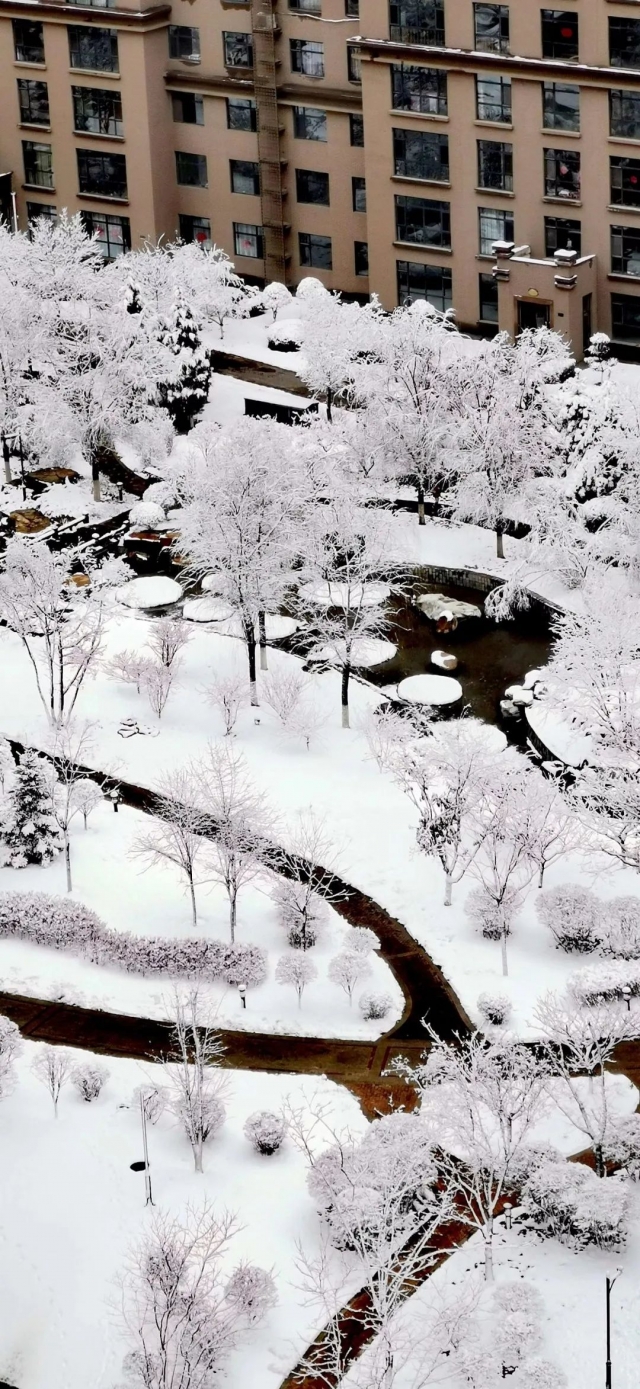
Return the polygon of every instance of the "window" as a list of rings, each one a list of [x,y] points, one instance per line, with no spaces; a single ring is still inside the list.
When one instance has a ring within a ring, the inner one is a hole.
[[[102,253],[106,260],[113,260],[131,249],[130,220],[126,217],[104,213],[82,212],[82,220],[86,230],[91,235],[97,235],[97,247]]]
[[[328,270],[332,270],[332,243],[330,237],[306,233],[299,233],[299,256],[301,266]]]
[[[545,231],[545,255],[552,258],[558,249],[565,249],[574,250],[579,257],[581,253],[581,225],[580,221],[562,218],[550,217],[545,217],[544,221]]]
[[[227,67],[253,68],[253,42],[251,33],[224,31],[223,36],[224,62]]]
[[[324,78],[324,44],[305,40],[291,40],[290,42],[290,59],[292,72],[315,78]]]
[[[196,243],[206,247],[211,245],[211,224],[208,218],[179,214],[179,234],[182,241],[188,244]]]
[[[72,68],[94,71],[118,72],[118,42],[116,30],[80,26],[68,26],[70,64]]]
[[[450,204],[416,197],[395,196],[396,240],[430,246],[450,248],[451,244],[450,215]]]
[[[507,5],[493,4],[474,4],[474,36],[475,46],[477,50],[505,53],[509,52],[509,9]]]
[[[226,103],[228,129],[252,131],[257,131],[257,110],[255,101],[250,98],[227,98]]]
[[[633,139],[640,139],[640,92],[620,90],[613,90],[609,92],[610,104],[610,135]]]
[[[359,18],[359,0],[345,0],[345,16],[349,18]]]
[[[477,76],[476,81],[476,105],[477,119],[495,122],[503,122],[510,123],[512,118],[511,93],[511,80],[507,78],[481,77]]]
[[[551,82],[544,82],[543,87],[543,124],[545,128],[576,131],[580,131],[580,91],[579,87],[567,84]]]
[[[350,114],[349,118],[350,128],[350,144],[354,147],[364,147],[364,123],[363,116],[359,114]]]
[[[171,58],[182,60],[200,60],[200,32],[198,28],[180,25],[170,25],[169,30],[169,54]]]
[[[18,90],[21,123],[35,125],[48,126],[50,121],[50,115],[47,83],[33,80],[19,79],[17,84]]]
[[[42,23],[19,19],[12,19],[15,60],[31,64],[43,64],[45,60],[43,29]]]
[[[483,255],[492,255],[492,244],[497,241],[514,242],[514,217],[512,212],[483,208],[479,208],[479,253]]]
[[[123,136],[122,104],[120,91],[114,91],[73,86],[72,91],[74,122],[74,129],[77,131],[114,136]]]
[[[175,151],[177,183],[182,186],[191,186],[208,187],[207,162],[206,156],[187,152]]]
[[[632,275],[640,278],[640,228],[616,226],[612,226],[610,230],[611,234],[611,272]]]
[[[400,305],[426,299],[434,307],[443,312],[452,306],[452,276],[451,269],[405,261],[397,261],[397,274],[398,298]]]
[[[347,58],[348,80],[355,83],[361,83],[361,48],[349,45],[347,49]]]
[[[306,107],[293,107],[293,115],[294,137],[298,139],[327,142],[327,116],[325,111],[319,109]]]
[[[481,322],[498,323],[498,285],[492,274],[482,273],[479,276],[479,316]]]
[[[330,202],[329,177],[328,173],[319,171],[296,169],[296,195],[298,203],[311,203],[329,206]]]
[[[447,115],[447,74],[440,70],[411,65],[391,65],[392,97],[393,109],[414,111],[434,115]]]
[[[636,68],[640,67],[640,20],[621,18],[609,18],[609,36],[610,62],[611,66],[620,67]]]
[[[202,97],[192,93],[172,93],[172,112],[174,122],[191,124],[204,125],[204,106]]]
[[[321,0],[288,0],[288,6],[289,10],[301,13],[306,13],[318,16],[321,15],[322,9],[321,4]]]
[[[578,13],[559,10],[542,9],[541,13],[542,29],[542,50],[544,58],[572,60],[578,58]]]
[[[389,8],[390,38],[402,42],[436,45],[443,45],[445,40],[444,19],[444,0],[390,0]]]
[[[356,276],[367,276],[369,272],[369,265],[368,242],[355,241],[354,244],[354,258],[355,272]]]
[[[611,203],[617,205],[640,207],[640,159],[634,159],[615,157],[610,157],[610,163]]]
[[[640,341],[640,296],[633,296],[617,294],[611,294],[612,335],[616,339],[631,340]]]
[[[27,141],[22,141],[25,180],[26,184],[47,188],[53,188],[52,148],[50,144],[44,144]]]
[[[483,188],[490,188],[496,190],[509,191],[513,190],[513,148],[511,144],[493,141],[478,141],[478,185]]]
[[[575,151],[568,151],[553,149],[544,149],[545,184],[545,196],[566,199],[580,199],[580,154]]]
[[[231,189],[234,193],[260,196],[260,174],[259,163],[253,161],[231,160],[230,167]]]
[[[352,177],[352,202],[353,210],[357,212],[366,212],[366,181],[364,177]]]
[[[400,129],[393,129],[394,169],[396,175],[404,177],[446,182],[449,178],[448,136],[420,131],[407,131]]]
[[[264,260],[264,243],[262,227],[250,224],[233,223],[235,255]]]
[[[45,218],[51,222],[55,222],[57,218],[57,210],[55,205],[44,204],[36,202],[27,201],[26,205],[27,217],[29,224],[36,222],[40,218]]]
[[[77,157],[79,188],[80,193],[96,194],[105,197],[127,198],[126,159],[124,155],[77,149],[76,153]]]

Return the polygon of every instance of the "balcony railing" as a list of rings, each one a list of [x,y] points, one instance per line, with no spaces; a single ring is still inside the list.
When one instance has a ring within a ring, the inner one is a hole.
[[[393,41],[410,44],[417,44],[431,46],[444,46],[445,38],[444,28],[411,28],[399,25],[390,25],[390,37]]]

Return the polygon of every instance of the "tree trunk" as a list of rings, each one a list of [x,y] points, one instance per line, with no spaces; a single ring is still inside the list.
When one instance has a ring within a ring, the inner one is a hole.
[[[350,728],[349,717],[349,708],[348,695],[350,672],[350,668],[347,664],[342,671],[341,694],[342,718],[342,728]]]
[[[266,613],[262,610],[258,613],[259,633],[260,659],[260,670],[268,670],[267,651],[266,618]]]
[[[327,421],[332,423],[332,413],[333,391],[330,389],[328,389],[326,394],[327,416]]]
[[[237,892],[235,891],[230,894],[230,923],[231,943],[235,944],[235,935],[237,920]]]
[[[5,477],[6,484],[10,486],[12,482],[11,465],[10,461],[11,455],[6,441],[3,437],[3,453]]]
[[[504,977],[508,976],[507,940],[506,931],[503,930],[501,940],[502,969],[502,973]]]
[[[493,1218],[489,1217],[487,1221],[483,1232],[485,1244],[485,1257],[484,1261],[485,1277],[485,1281],[490,1282],[494,1281],[493,1260]]]
[[[605,1174],[605,1168],[602,1143],[598,1143],[594,1145],[595,1166],[596,1174],[599,1178],[604,1178]]]
[[[444,906],[447,907],[451,906],[452,900],[452,888],[453,884],[451,874],[445,872],[445,891]]]
[[[92,460],[91,466],[92,482],[92,493],[94,501],[99,502],[101,501],[100,474],[98,465],[96,461]]]
[[[191,872],[189,875],[189,885],[192,913],[192,922],[195,928],[197,924],[197,912],[193,876]]]
[[[498,558],[504,559],[503,531],[500,527],[496,527],[496,553]]]
[[[196,1141],[193,1148],[194,1156],[194,1164],[196,1173],[203,1173],[203,1145],[202,1138],[200,1135]]]
[[[69,894],[72,890],[71,861],[69,836],[67,831],[64,832],[64,850],[66,877],[66,890]]]
[[[419,483],[417,488],[418,506],[418,517],[419,525],[423,526],[426,524],[425,515],[425,502],[424,489],[421,483]]]
[[[539,868],[538,889],[542,889],[543,885],[545,866],[546,866],[544,862],[542,862]]]
[[[244,627],[249,666],[250,692],[250,704],[255,707],[258,705],[256,662],[256,650],[255,631],[253,623],[245,623]]]

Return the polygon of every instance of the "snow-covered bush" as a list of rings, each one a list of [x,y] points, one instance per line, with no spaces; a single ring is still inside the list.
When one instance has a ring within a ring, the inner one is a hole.
[[[272,282],[266,285],[261,295],[261,301],[266,310],[271,310],[275,321],[278,311],[283,308],[287,307],[293,302],[293,297],[285,285],[279,282]]]
[[[345,950],[334,957],[329,963],[328,972],[329,979],[347,994],[350,1006],[352,1005],[354,991],[358,983],[371,975],[371,967],[365,956],[357,952]]]
[[[108,1068],[95,1063],[84,1063],[74,1068],[71,1074],[71,1080],[81,1098],[86,1102],[90,1102],[98,1097],[109,1076]]]
[[[299,1009],[301,1006],[303,993],[306,986],[317,978],[318,971],[313,962],[304,955],[295,954],[281,957],[277,964],[275,974],[276,983],[292,985],[297,993]]]
[[[165,511],[177,505],[177,497],[175,484],[167,480],[163,480],[149,485],[145,490],[144,495],[144,503],[153,503]]]
[[[640,897],[617,897],[603,905],[600,926],[600,935],[604,952],[618,958],[627,960],[640,959]]]
[[[0,1015],[0,1098],[5,1097],[12,1089],[15,1082],[15,1062],[23,1049],[23,1041],[18,1026],[10,1019],[4,1015]]]
[[[541,920],[552,932],[558,948],[568,952],[587,953],[596,949],[599,943],[602,916],[600,900],[589,890],[570,884],[566,884],[539,894],[536,904],[536,910]]]
[[[268,1111],[258,1111],[249,1116],[244,1125],[244,1135],[253,1145],[258,1153],[268,1155],[272,1154],[280,1148],[286,1132],[286,1122],[281,1115]]]
[[[132,507],[129,516],[130,529],[137,531],[154,531],[164,529],[166,525],[166,517],[163,508],[156,502],[144,499]]]
[[[518,1366],[540,1347],[541,1335],[541,1322],[544,1309],[543,1300],[535,1287],[523,1281],[519,1283],[504,1283],[496,1289],[493,1299],[494,1307],[498,1315],[494,1333],[495,1344],[505,1366],[511,1368]]]
[[[239,1321],[250,1327],[257,1325],[275,1304],[277,1299],[273,1277],[269,1272],[256,1265],[241,1264],[232,1272],[225,1289],[225,1302],[235,1313]]]
[[[15,771],[15,763],[9,742],[5,738],[0,738],[0,793],[4,793],[13,779]]]
[[[603,1145],[603,1156],[605,1161],[621,1169],[634,1180],[640,1180],[640,1114],[634,1113],[617,1121],[611,1128]]]
[[[590,1169],[579,1163],[544,1163],[529,1179],[522,1190],[522,1208],[529,1225],[546,1237],[554,1236],[578,1249],[593,1244],[600,1248],[616,1248],[625,1242],[629,1199],[624,1182],[614,1177],[600,1178]]]
[[[282,924],[287,932],[289,943],[292,947],[305,951],[313,947],[317,942],[319,933],[327,917],[327,908],[322,898],[310,890],[307,883],[293,879],[280,878],[273,891],[273,896],[278,908]]]
[[[640,963],[611,960],[586,967],[572,975],[567,982],[568,991],[577,1002],[584,1005],[591,1005],[634,997],[640,995]]]
[[[501,940],[506,935],[510,934],[510,912],[506,904],[497,904],[484,888],[478,886],[470,892],[465,903],[465,912],[473,924],[480,929],[484,938],[490,940]]]
[[[365,1020],[381,1020],[388,1014],[392,1006],[392,1000],[389,994],[383,992],[379,993],[370,991],[361,995],[358,1001],[358,1006]]]
[[[14,783],[7,795],[7,817],[3,835],[6,845],[5,858],[11,867],[20,868],[32,864],[49,863],[63,847],[62,834],[52,810],[50,783],[43,761],[32,751],[27,751],[21,757],[16,771]]]
[[[286,319],[280,322],[275,322],[268,328],[268,345],[272,350],[293,352],[299,351],[304,339],[305,327],[298,319]]]
[[[167,1087],[152,1082],[148,1082],[136,1088],[132,1095],[132,1105],[139,1106],[142,1098],[145,1109],[146,1116],[149,1122],[155,1125],[168,1104],[169,1094]]]
[[[536,1357],[519,1367],[518,1374],[518,1389],[567,1389],[568,1382],[564,1372],[547,1360]]]
[[[89,778],[80,778],[72,783],[69,788],[72,808],[77,810],[82,814],[85,831],[87,829],[88,819],[90,815],[104,799],[104,794],[98,783]]]
[[[347,950],[362,954],[367,955],[376,950],[380,950],[380,944],[379,939],[373,931],[366,927],[353,927],[346,934],[344,938],[344,945]]]
[[[477,1002],[478,1010],[483,1020],[487,1023],[494,1026],[501,1026],[507,1022],[512,1012],[512,1004],[510,999],[505,995],[485,993],[479,996]]]

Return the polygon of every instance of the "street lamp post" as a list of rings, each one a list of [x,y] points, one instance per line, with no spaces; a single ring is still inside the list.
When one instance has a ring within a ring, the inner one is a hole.
[[[154,1204],[152,1196],[147,1133],[147,1121],[146,1104],[144,1092],[140,1090],[140,1105],[143,1145],[145,1180],[145,1184],[146,1204]]]
[[[608,1273],[606,1276],[606,1358],[605,1381],[605,1389],[612,1389],[611,1335],[611,1319],[610,1310],[611,1292],[622,1270],[618,1269],[613,1279]]]

